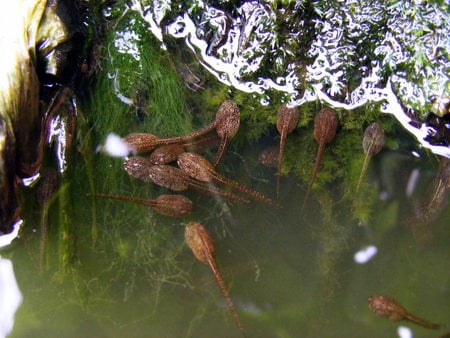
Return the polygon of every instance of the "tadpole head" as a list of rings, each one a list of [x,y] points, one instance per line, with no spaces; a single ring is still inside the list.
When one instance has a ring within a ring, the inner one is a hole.
[[[323,108],[316,116],[314,122],[314,136],[316,140],[319,144],[324,143],[322,144],[327,144],[331,142],[334,138],[336,134],[338,124],[338,120],[336,115],[332,109],[328,108]]]

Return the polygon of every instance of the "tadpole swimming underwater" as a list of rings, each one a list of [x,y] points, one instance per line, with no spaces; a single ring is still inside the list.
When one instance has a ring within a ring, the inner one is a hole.
[[[354,198],[355,200],[358,195],[362,179],[366,173],[370,158],[380,152],[384,145],[385,141],[385,136],[383,128],[381,124],[377,122],[373,122],[366,128],[364,133],[363,140],[363,148],[365,155],[364,160],[358,181],[355,192]]]
[[[436,329],[441,328],[439,324],[432,323],[409,313],[405,308],[400,305],[394,300],[386,296],[378,295],[374,295],[369,297],[368,301],[370,309],[377,315],[386,317],[391,320],[394,321],[406,320],[430,329]]]
[[[293,132],[297,126],[300,116],[297,107],[290,108],[285,105],[278,110],[276,127],[281,136],[280,140],[280,144],[278,156],[278,168],[277,173],[276,192],[278,197],[279,191],[280,179],[283,156],[285,144],[286,139],[287,135]]]
[[[227,145],[229,141],[238,131],[240,123],[240,111],[236,103],[230,100],[225,100],[219,107],[214,121],[208,125],[198,130],[183,136],[164,138],[160,138],[152,134],[146,133],[132,133],[123,138],[124,142],[125,142],[134,148],[136,154],[140,154],[149,152],[161,145],[178,144],[182,145],[192,143],[192,140],[204,135],[215,129],[221,140],[218,149],[215,161],[215,167],[222,157]]]
[[[137,157],[132,157],[124,161],[124,168],[129,176],[147,183],[153,183],[159,186],[175,191],[183,191],[191,187],[200,191],[209,193],[226,198],[232,201],[248,204],[250,201],[244,197],[238,196],[230,192],[218,188],[213,185],[198,181],[190,177],[178,167],[163,164],[159,165],[151,165],[149,158]]]
[[[328,108],[323,108],[316,116],[314,120],[314,137],[319,146],[318,149],[314,166],[307,192],[304,199],[303,204],[301,208],[301,213],[305,206],[313,185],[316,175],[318,171],[324,150],[326,145],[330,143],[335,137],[338,123],[338,121],[334,111]]]
[[[215,180],[238,190],[269,205],[281,208],[282,206],[260,193],[244,185],[227,178],[217,173],[211,163],[203,157],[197,154],[189,152],[180,154],[177,161],[178,165],[186,174],[195,179],[202,182],[210,182]]]
[[[215,247],[213,239],[209,233],[200,223],[194,222],[187,223],[185,230],[185,241],[197,259],[208,266],[211,270],[226,301],[228,307],[241,333],[245,336],[245,331],[243,325],[238,316],[224,282],[215,260]]]
[[[105,194],[87,194],[86,196],[105,198],[118,200],[130,202],[144,205],[152,207],[155,211],[163,215],[167,216],[180,218],[190,214],[192,212],[193,206],[192,201],[188,198],[182,195],[170,194],[164,194],[159,196],[155,199],[145,199],[137,198],[129,196],[125,196]]]
[[[221,139],[216,155],[214,162],[214,167],[216,167],[222,158],[228,144],[229,140],[235,136],[239,128],[240,122],[240,111],[236,103],[230,100],[226,100],[220,106],[216,115],[216,129],[217,133]]]
[[[151,153],[148,159],[151,164],[167,164],[177,160],[179,155],[185,151],[184,147],[178,144],[171,144],[167,145],[164,145],[157,148]]]

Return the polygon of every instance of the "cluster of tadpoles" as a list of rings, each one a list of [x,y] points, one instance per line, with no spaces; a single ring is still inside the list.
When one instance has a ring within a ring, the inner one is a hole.
[[[244,185],[220,175],[216,170],[230,139],[234,137],[238,130],[240,123],[240,110],[234,101],[227,100],[221,104],[217,112],[215,120],[204,128],[184,136],[166,138],[162,138],[146,133],[131,133],[123,139],[137,156],[127,158],[124,162],[124,168],[128,175],[143,182],[151,183],[175,192],[186,191],[189,187],[218,197],[247,204],[253,199],[261,201],[269,205],[282,208],[279,204],[260,193]],[[245,335],[243,326],[234,307],[214,258],[215,252],[214,243],[210,234],[200,223],[190,222],[185,228],[185,240],[197,259],[209,266],[224,296],[230,311],[240,331]],[[161,195],[153,200],[141,199],[129,196],[120,196],[104,194],[94,194],[93,196],[132,202],[150,206],[157,212],[164,215],[174,217],[185,217],[193,211],[193,203],[189,198],[178,194],[169,194]],[[218,136],[220,140],[219,147],[213,164],[194,151],[205,146],[210,141],[216,141]],[[233,190],[224,190],[214,185],[215,181],[221,183]],[[234,190],[244,195],[235,194]]]
[[[269,205],[281,208],[278,203],[251,188],[220,175],[216,170],[230,139],[236,135],[240,124],[240,110],[234,101],[228,100],[222,103],[213,122],[197,131],[183,136],[163,138],[147,133],[131,133],[122,140],[132,148],[135,155],[124,160],[124,170],[132,177],[147,183],[152,183],[175,192],[180,192],[191,188],[233,201],[248,204],[253,199],[261,201]],[[229,309],[240,331],[245,335],[244,329],[231,300],[214,258],[215,248],[211,235],[200,223],[190,222],[185,229],[185,240],[197,259],[209,266],[225,298]],[[193,202],[188,198],[179,194],[163,194],[152,200],[132,197],[103,194],[95,194],[90,196],[133,202],[149,206],[162,215],[174,217],[185,217],[193,211]],[[333,140],[337,131],[338,120],[334,112],[328,108],[324,108],[316,116],[314,122],[314,137],[319,146],[310,182],[302,206],[302,211],[306,203],[318,171],[325,146]],[[277,128],[281,135],[278,163],[276,190],[278,197],[284,148],[287,135],[293,132],[299,121],[299,109],[282,106],[277,113]],[[381,149],[384,143],[384,133],[380,124],[374,123],[369,126],[364,134],[363,147],[366,155],[356,191],[357,195],[362,178],[367,168],[369,159]],[[220,141],[213,164],[196,152],[212,142],[216,142],[218,137]],[[224,190],[214,185],[215,181],[221,183],[233,190]],[[237,191],[245,195],[238,195],[233,191]]]
[[[317,175],[326,145],[332,142],[336,134],[338,125],[338,120],[334,111],[328,108],[324,108],[316,114],[314,121],[314,129],[313,133],[318,146],[317,154],[306,194],[303,201],[300,212],[302,213],[312,189],[316,175]],[[277,118],[277,129],[281,135],[278,155],[276,192],[278,196],[284,149],[287,135],[293,132],[297,126],[300,117],[297,107],[290,108],[286,106],[282,106],[278,111]],[[362,144],[365,155],[363,164],[354,195],[355,200],[358,194],[362,180],[367,170],[370,158],[382,150],[385,140],[384,131],[382,125],[377,122],[373,122],[365,130]]]

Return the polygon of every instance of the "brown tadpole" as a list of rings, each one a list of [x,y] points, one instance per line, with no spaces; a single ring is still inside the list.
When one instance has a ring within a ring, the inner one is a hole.
[[[140,157],[136,156],[125,160],[124,167],[129,176],[147,183],[153,183],[157,185],[173,191],[182,191],[186,190],[190,187],[200,191],[210,193],[216,196],[220,196],[233,201],[247,204],[251,202],[248,199],[218,188],[213,185],[198,181],[190,177],[178,167],[163,164],[155,165],[151,164],[148,158]]]
[[[185,152],[180,154],[177,161],[179,167],[189,176],[196,180],[203,182],[210,182],[214,180],[236,189],[244,193],[269,205],[282,208],[282,206],[260,193],[244,185],[227,178],[217,173],[213,165],[203,157],[197,154],[189,152]]]
[[[307,192],[304,199],[303,204],[301,208],[301,213],[305,206],[310,193],[321,162],[321,161],[325,147],[328,144],[334,139],[337,130],[338,120],[334,111],[328,108],[323,108],[316,116],[314,120],[314,137],[319,146],[318,149],[314,166]]]
[[[163,145],[155,149],[150,155],[148,159],[151,164],[167,164],[177,160],[179,155],[185,151],[183,146],[179,144],[171,144],[167,145]]]
[[[359,192],[360,186],[363,178],[367,170],[368,165],[371,157],[379,153],[383,147],[385,142],[385,137],[384,130],[381,124],[377,122],[373,122],[365,129],[363,139],[362,146],[363,144],[363,150],[365,154],[364,160],[358,181],[355,192],[354,200],[356,198]]]
[[[411,322],[422,326],[429,329],[438,329],[442,325],[433,323],[413,315],[391,298],[386,296],[380,295],[373,295],[368,298],[368,303],[371,310],[377,315],[386,317],[392,321],[406,320]]]
[[[217,146],[219,138],[217,134],[207,134],[209,135],[204,137],[180,144],[177,143],[158,146],[155,150],[153,150],[148,158],[151,164],[168,164],[175,161],[178,157],[179,154],[188,150],[191,151],[203,151],[208,148]]]
[[[217,166],[222,158],[228,144],[229,140],[235,136],[239,128],[240,124],[240,112],[239,108],[236,103],[230,100],[225,100],[220,106],[217,112],[215,121],[216,125],[216,129],[217,133],[221,139],[216,155],[214,162],[214,167],[218,167]]]
[[[197,259],[208,266],[211,270],[227,303],[228,308],[241,332],[245,337],[245,331],[242,323],[232,302],[229,294],[217,265],[215,258],[215,244],[210,234],[200,223],[194,222],[187,223],[185,230],[185,241]]]
[[[297,126],[300,116],[298,109],[295,107],[290,108],[285,105],[280,107],[277,114],[277,121],[276,125],[277,129],[281,136],[280,140],[280,144],[278,156],[278,165],[277,176],[276,189],[277,197],[279,194],[279,190],[281,170],[284,151],[285,144],[287,135],[293,132]]]
[[[173,217],[180,218],[188,215],[192,213],[193,208],[193,204],[191,200],[183,195],[171,194],[165,194],[161,195],[154,199],[144,199],[127,196],[104,194],[85,194],[87,196],[112,199],[135,203],[144,205],[152,207],[155,211],[163,215]]]
[[[180,136],[165,138],[161,138],[149,133],[132,133],[124,137],[123,141],[132,147],[135,154],[142,154],[155,150],[158,146],[171,144],[188,145],[195,142],[194,140],[210,132],[215,129],[221,140],[215,161],[216,165],[222,157],[229,140],[237,133],[240,123],[240,111],[236,103],[230,100],[225,100],[219,107],[215,120],[206,126],[198,130],[188,134]]]
[[[152,151],[160,145],[159,141],[162,139],[152,134],[148,133],[131,133],[123,138],[123,141],[129,145],[133,148],[134,153],[140,154]]]
[[[270,168],[276,168],[277,166],[278,159],[279,153],[279,147],[275,145],[266,148],[261,151],[258,157],[259,162],[263,165]]]

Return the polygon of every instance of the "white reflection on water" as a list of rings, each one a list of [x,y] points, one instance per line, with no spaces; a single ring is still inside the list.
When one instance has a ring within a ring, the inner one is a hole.
[[[364,264],[368,262],[377,254],[378,250],[376,246],[371,245],[366,247],[355,253],[354,257],[354,261],[358,264]]]
[[[0,248],[8,246],[14,239],[18,237],[18,234],[23,222],[24,221],[20,220],[13,225],[13,229],[11,233],[3,235],[0,235]],[[1,297],[0,299],[1,301]]]
[[[397,333],[399,338],[413,338],[413,334],[411,329],[407,327],[403,326],[399,326],[397,329]]]
[[[5,337],[11,333],[14,323],[14,316],[17,309],[22,301],[22,295],[18,287],[13,270],[13,265],[11,261],[7,259],[0,259],[0,338]]]
[[[441,51],[450,48],[445,26],[448,19],[442,11],[430,5],[388,7],[380,2],[354,9],[352,2],[344,2],[338,6],[315,7],[318,18],[308,19],[298,18],[302,24],[286,34],[284,43],[279,44],[279,32],[271,27],[277,24],[277,12],[266,3],[254,1],[247,2],[236,8],[233,17],[224,10],[202,2],[193,2],[190,10],[182,12],[163,27],[163,19],[171,9],[171,1],[153,1],[153,5],[144,7],[134,0],[131,8],[139,13],[149,25],[149,29],[160,41],[164,49],[164,34],[183,40],[196,55],[202,65],[221,82],[244,92],[260,94],[260,104],[267,106],[270,102],[266,93],[270,90],[283,92],[290,104],[299,106],[305,103],[318,100],[332,107],[351,111],[368,104],[376,102],[382,103],[381,111],[394,115],[409,132],[414,135],[423,146],[442,156],[450,157],[450,147],[435,146],[424,140],[430,133],[429,128],[413,126],[406,110],[408,106],[423,107],[435,97],[446,97],[448,89],[448,60],[441,56]],[[301,36],[312,30],[317,34],[308,44],[299,46],[292,41],[303,41]],[[267,55],[271,56],[272,75],[258,75],[267,65]],[[291,62],[299,47],[304,48],[305,60]],[[384,35],[377,38],[377,45],[372,46],[372,30]],[[348,86],[351,77],[360,83],[354,89]],[[404,70],[401,65],[407,65],[411,62],[415,63],[412,70]],[[431,32],[427,23],[432,23],[437,28]],[[422,37],[409,33],[413,31],[423,32]],[[215,37],[207,39],[204,32],[212,33]],[[412,45],[418,48],[415,52],[410,51]],[[412,15],[405,23],[404,15]],[[296,10],[301,11],[301,5],[296,4]],[[393,73],[386,77],[386,71]]]

